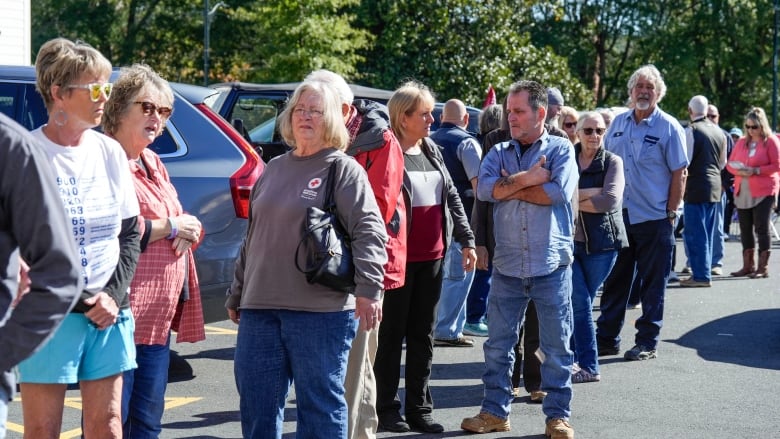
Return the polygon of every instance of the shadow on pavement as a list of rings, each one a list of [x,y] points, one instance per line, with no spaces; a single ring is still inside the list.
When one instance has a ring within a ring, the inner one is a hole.
[[[749,311],[725,317],[709,322],[690,331],[678,339],[666,341],[696,350],[699,356],[705,360],[733,364],[750,367],[774,370],[780,370],[780,357],[772,354],[780,351],[780,309],[763,309]],[[762,350],[766,355],[754,355]]]
[[[192,418],[200,418],[200,420],[192,421],[170,422],[162,425],[163,429],[178,430],[191,430],[230,423],[240,422],[240,416],[239,411],[223,411],[221,412],[217,412],[194,414],[193,413]],[[213,436],[192,436],[191,437],[210,438]]]

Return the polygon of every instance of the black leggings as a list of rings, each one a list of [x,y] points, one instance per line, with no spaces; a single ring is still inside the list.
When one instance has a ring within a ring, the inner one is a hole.
[[[767,196],[757,205],[750,209],[738,209],[738,214],[742,246],[743,250],[755,248],[754,230],[757,237],[759,251],[770,250],[771,240],[769,226],[772,208],[775,200],[773,196]]]

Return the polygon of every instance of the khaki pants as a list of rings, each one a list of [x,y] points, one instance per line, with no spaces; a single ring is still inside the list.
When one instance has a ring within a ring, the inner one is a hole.
[[[378,341],[378,329],[367,331],[358,329],[349,354],[345,382],[345,397],[348,407],[348,439],[375,439],[378,426],[378,420],[376,408],[376,382],[373,370],[373,366],[376,354]]]

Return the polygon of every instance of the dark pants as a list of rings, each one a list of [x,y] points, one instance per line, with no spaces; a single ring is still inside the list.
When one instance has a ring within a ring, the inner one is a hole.
[[[513,388],[519,387],[521,372],[524,386],[527,392],[537,391],[541,389],[541,364],[536,354],[540,344],[539,337],[539,322],[535,304],[531,299],[526,309],[524,323],[519,332],[519,340],[515,347],[515,359],[512,376],[512,384]]]
[[[768,196],[756,206],[750,209],[738,209],[738,214],[742,247],[744,249],[755,249],[755,243],[754,230],[757,237],[759,251],[769,250],[771,245],[770,229],[769,225],[771,217],[772,207],[774,203],[774,197]]]
[[[394,411],[399,412],[401,407],[398,391],[404,338],[406,342],[405,389],[405,415],[431,413],[433,409],[433,402],[429,387],[433,354],[433,328],[436,305],[439,299],[442,282],[442,259],[432,261],[407,263],[405,285],[400,288],[386,291],[383,304],[383,318],[379,328],[378,345],[374,366],[377,388],[377,413],[381,416],[384,412]]]
[[[469,292],[467,298],[467,315],[466,322],[470,324],[479,324],[485,316],[487,308],[487,300],[491,282],[492,264],[488,264],[488,270],[476,270],[474,278]]]
[[[597,322],[597,343],[600,348],[614,348],[620,345],[620,333],[625,320],[625,314],[635,270],[640,279],[639,292],[642,309],[642,315],[636,322],[637,333],[635,339],[635,343],[655,350],[663,320],[663,314],[665,291],[671,268],[671,259],[674,246],[673,227],[670,221],[666,219],[651,221],[630,225],[624,210],[624,219],[630,246],[620,251],[612,271],[605,282],[600,304],[601,314]]]

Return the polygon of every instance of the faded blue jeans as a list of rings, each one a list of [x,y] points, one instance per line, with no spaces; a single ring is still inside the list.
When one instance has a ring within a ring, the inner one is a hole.
[[[579,366],[592,374],[599,374],[596,337],[592,311],[593,303],[598,289],[609,274],[617,257],[617,250],[599,252],[588,254],[584,243],[575,241],[574,260],[572,267],[572,292],[573,326],[572,349]]]
[[[170,333],[164,345],[136,345],[136,361],[139,367],[123,373],[122,405],[123,439],[157,439],[161,432],[161,423],[165,404],[164,397],[167,386],[170,357]]]
[[[463,269],[462,254],[462,246],[453,240],[447,250],[443,264],[443,277],[442,286],[436,313],[436,320],[434,328],[434,339],[456,339],[461,336],[466,322],[466,300],[475,275],[474,271],[468,272]]]
[[[353,310],[333,312],[311,312],[284,310],[246,310],[241,310],[235,353],[234,374],[240,398],[240,413],[243,437],[249,439],[281,439],[284,410],[290,386],[295,380],[297,405],[297,438],[347,439],[347,407],[344,395],[344,384],[348,354],[357,326]]]
[[[488,340],[484,343],[485,371],[483,375],[484,393],[481,411],[504,419],[508,418],[513,400],[511,378],[515,356],[513,347],[517,344],[519,327],[522,322],[529,299],[534,299],[539,319],[540,348],[546,358],[541,366],[542,390],[548,393],[543,402],[543,410],[548,421],[554,418],[568,419],[571,413],[570,406],[572,396],[571,377],[573,355],[569,347],[572,332],[571,279],[572,271],[570,266],[563,266],[548,275],[528,278],[518,278],[503,275],[494,269],[488,309]]]

